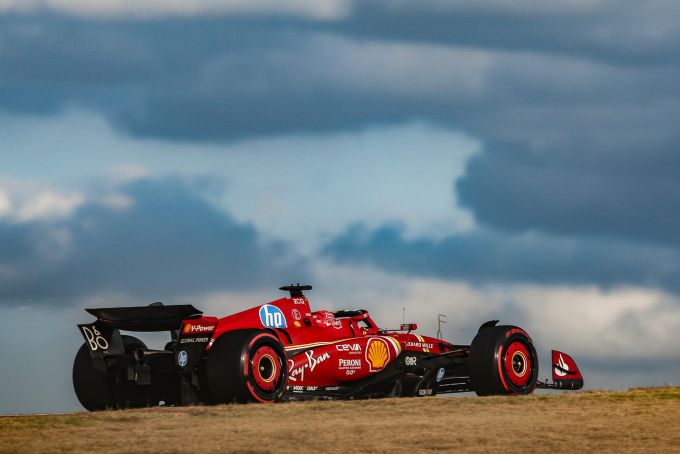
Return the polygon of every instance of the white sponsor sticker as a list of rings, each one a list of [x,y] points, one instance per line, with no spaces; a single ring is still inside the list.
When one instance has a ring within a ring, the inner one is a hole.
[[[100,331],[99,331],[92,325],[91,327],[83,326],[82,329],[90,348],[92,351],[103,350],[107,350],[109,347],[108,341],[102,336]]]

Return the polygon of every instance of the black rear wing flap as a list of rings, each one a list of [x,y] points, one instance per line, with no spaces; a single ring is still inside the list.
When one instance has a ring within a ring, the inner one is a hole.
[[[144,332],[161,331],[170,331],[174,334],[180,327],[183,320],[201,317],[202,312],[190,305],[153,305],[148,306],[105,308],[86,309],[87,312],[95,316],[97,320],[93,323],[77,325],[79,330],[84,339],[95,367],[104,371],[108,369],[125,355],[125,346],[119,330]]]
[[[181,322],[186,319],[196,318],[201,316],[202,312],[191,305],[152,305],[148,306],[106,308],[85,309],[87,312],[93,315],[102,323],[111,327],[123,330],[145,332],[173,330],[179,329]]]

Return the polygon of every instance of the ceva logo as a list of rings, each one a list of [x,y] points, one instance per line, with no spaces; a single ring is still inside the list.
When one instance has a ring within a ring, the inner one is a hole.
[[[282,311],[277,307],[270,305],[262,305],[259,311],[259,315],[262,325],[266,327],[273,328],[287,328],[287,325],[285,317]]]

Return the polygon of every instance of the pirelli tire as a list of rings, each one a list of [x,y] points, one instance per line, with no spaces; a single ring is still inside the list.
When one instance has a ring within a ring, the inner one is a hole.
[[[478,396],[513,394],[527,394],[532,393],[537,383],[539,370],[536,350],[530,337],[524,330],[515,326],[504,325],[484,328],[475,336],[470,348],[469,366],[472,386]]]
[[[82,406],[89,411],[95,411],[119,407],[121,403],[140,404],[139,399],[128,390],[126,386],[119,386],[119,390],[115,390],[115,378],[93,366],[91,356],[87,344],[83,343],[76,355],[73,366],[72,377],[75,394]],[[130,354],[138,348],[146,349],[146,345],[140,340],[132,336],[123,335],[122,338],[126,354]]]
[[[267,330],[247,329],[225,333],[216,340],[208,352],[201,371],[204,393],[204,400],[212,404],[237,402],[241,403],[252,402],[270,403],[279,401],[287,385],[288,373],[286,357],[284,347],[276,336]]]

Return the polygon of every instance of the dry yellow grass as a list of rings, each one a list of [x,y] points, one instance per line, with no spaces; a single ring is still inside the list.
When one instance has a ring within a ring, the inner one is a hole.
[[[606,452],[680,452],[680,388],[632,389],[626,392],[592,392],[518,397],[462,398],[414,398],[337,402],[307,402],[272,405],[229,405],[209,407],[161,408],[62,415],[0,417],[0,453],[170,453],[211,452],[267,453],[320,452],[325,454],[355,452],[441,452],[462,450],[466,452],[541,452],[568,453],[589,451]]]

